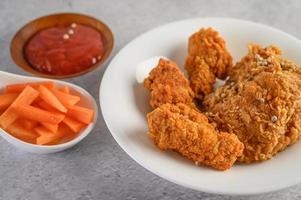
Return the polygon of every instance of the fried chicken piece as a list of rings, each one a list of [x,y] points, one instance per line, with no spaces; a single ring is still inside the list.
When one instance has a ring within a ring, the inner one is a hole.
[[[200,100],[203,100],[206,95],[210,94],[213,90],[213,86],[215,82],[215,75],[211,72],[210,67],[205,61],[198,56],[195,59],[195,66],[193,67],[186,67],[189,76],[190,82],[190,86],[194,93],[195,93],[195,97]]]
[[[185,66],[188,73],[192,88],[196,95],[196,98],[202,100],[205,96],[213,91],[213,85],[215,82],[215,76],[222,79],[226,78],[228,69],[232,66],[232,58],[230,54],[226,48],[225,41],[220,36],[218,32],[211,28],[206,29],[202,28],[201,30],[195,33],[189,38],[188,51],[188,55],[186,59]]]
[[[189,81],[185,77],[178,67],[177,64],[171,61],[160,59],[158,65],[150,72],[149,77],[144,80],[144,87],[150,90],[150,97],[151,95],[150,105],[154,108],[166,103],[176,104],[177,103],[193,104],[194,94],[189,85]]]
[[[276,154],[294,143],[300,138],[301,130],[301,70],[293,63],[281,57],[280,50],[275,47],[262,48],[258,45],[249,47],[250,52],[237,64],[233,68],[230,75],[230,79],[225,85],[218,89],[212,94],[206,97],[204,104],[208,111],[209,119],[215,122],[219,130],[233,133],[237,135],[240,141],[244,143],[245,148],[242,156],[238,158],[239,161],[247,163],[266,160],[271,158]]]
[[[198,164],[202,164],[221,170],[229,169],[234,163],[238,157],[242,154],[244,146],[238,139],[236,135],[223,132],[217,132],[213,126],[208,123],[207,117],[193,108],[181,103],[175,105],[169,104],[165,104],[157,108],[152,112],[147,115],[149,130],[148,134],[153,140],[155,144],[162,150],[173,150],[178,152],[184,156]]]
[[[238,82],[245,79],[256,75],[262,72],[263,71],[277,71],[281,70],[281,62],[290,62],[281,58],[281,50],[278,48],[274,46],[269,46],[265,48],[263,48],[259,45],[253,44],[248,45],[249,52],[246,56],[242,58],[242,60],[230,68],[229,73],[231,80]],[[273,60],[273,65],[268,64],[270,64]],[[290,63],[291,66],[295,64],[291,63]],[[261,67],[264,66],[266,67]]]

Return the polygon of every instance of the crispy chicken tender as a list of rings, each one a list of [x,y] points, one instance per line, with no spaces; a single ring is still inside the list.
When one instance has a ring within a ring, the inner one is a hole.
[[[217,132],[213,126],[208,121],[207,117],[193,108],[184,104],[180,103],[175,105],[169,104],[165,104],[157,108],[152,112],[147,115],[149,130],[148,134],[153,140],[155,144],[162,150],[173,150],[178,152],[184,156],[198,164],[202,164],[221,170],[229,169],[234,163],[238,157],[242,154],[244,146],[238,139],[236,135],[223,132]]]
[[[201,30],[195,33],[189,38],[188,51],[188,55],[186,59],[185,66],[188,73],[192,88],[196,95],[196,98],[202,100],[205,96],[213,91],[213,85],[215,82],[215,76],[222,79],[226,78],[228,69],[232,66],[232,58],[230,54],[226,48],[225,41],[220,36],[218,32],[211,28],[202,28]]]
[[[160,59],[158,65],[150,72],[149,77],[144,80],[144,84],[145,88],[149,89],[151,98],[150,105],[154,108],[166,103],[176,104],[177,103],[194,104],[192,103],[194,96],[194,94],[189,85],[189,81],[185,77],[178,67],[177,64],[171,61]]]
[[[204,104],[208,111],[209,119],[217,124],[217,128],[222,131],[231,132],[237,135],[240,141],[244,143],[245,148],[242,156],[238,158],[238,161],[247,163],[266,160],[271,158],[276,154],[295,142],[300,138],[301,130],[301,71],[296,65],[289,61],[282,58],[280,50],[275,47],[260,48],[257,44],[249,47],[249,53],[238,63],[233,68],[230,74],[230,79],[225,85],[218,89],[212,94],[206,97]]]

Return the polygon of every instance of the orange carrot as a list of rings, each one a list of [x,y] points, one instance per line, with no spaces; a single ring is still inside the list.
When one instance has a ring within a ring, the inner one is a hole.
[[[76,120],[71,119],[71,118],[66,116],[63,121],[63,123],[67,125],[73,132],[78,133],[85,125],[86,127],[86,125]]]
[[[35,143],[37,136],[34,132],[26,129],[19,123],[17,122],[12,123],[9,127],[5,129],[8,133],[17,138],[26,142],[33,143]]]
[[[63,137],[60,138],[60,143],[64,143],[69,141],[75,138],[78,134],[78,133],[73,132],[68,126],[63,123],[62,122],[59,126],[58,132],[62,132],[60,133],[63,134]]]
[[[12,102],[16,99],[19,94],[17,93],[11,93],[9,94],[4,94],[0,95],[0,110],[5,109],[8,107],[9,107],[10,104],[12,104]]]
[[[40,123],[46,128],[52,132],[54,133],[57,132],[58,128],[58,125],[56,124],[48,123],[44,122]]]
[[[36,138],[36,144],[41,145],[50,145],[50,144],[54,145],[57,144],[53,142],[58,139],[54,136],[49,136],[51,137],[45,136],[40,136]]]
[[[78,96],[73,95],[69,94],[67,94],[58,90],[53,89],[52,91],[54,94],[64,106],[69,107],[67,106],[72,106],[79,102],[80,101],[80,97]]]
[[[18,96],[15,100],[9,107],[0,117],[0,126],[5,129],[6,128],[16,120],[18,116],[18,113],[14,111],[14,107],[17,105],[28,105],[30,104],[38,97],[39,93],[38,91],[29,86],[26,86],[25,88]]]
[[[36,140],[36,143],[40,145],[44,145],[52,142],[59,139],[60,138],[64,136],[64,132],[60,131],[58,131],[55,133],[54,133],[50,131],[44,127],[38,127],[34,129],[37,134],[39,134],[39,136]]]
[[[10,85],[6,86],[6,88],[5,92],[8,93],[20,93],[26,86],[30,86],[35,89],[38,89],[39,86],[42,85],[48,88],[49,89],[53,89],[54,87],[54,83],[50,81],[46,81],[48,82],[41,82],[27,83],[23,83]]]
[[[68,112],[67,111],[67,108],[64,106],[62,104],[54,94],[48,89],[44,86],[41,85],[39,88],[40,94],[41,99],[42,99],[51,106],[64,113]]]
[[[44,110],[46,110],[55,114],[62,115],[63,115],[65,114],[55,109],[44,101],[40,101],[38,104],[38,108],[39,107]]]
[[[40,136],[46,136],[51,137],[56,135],[56,133],[54,133],[46,128],[42,126],[40,126],[35,128],[34,127],[34,131]]]
[[[68,109],[67,116],[85,124],[88,124],[92,122],[93,120],[94,115],[94,111],[90,109],[79,106],[71,106],[73,107],[68,107]]]
[[[52,107],[44,101],[43,100],[39,102],[38,105],[41,108],[52,113],[58,115],[62,115],[63,117],[63,113],[60,112]],[[43,126],[49,130],[53,132],[56,132],[58,128],[58,125],[56,125],[48,123],[42,123]]]
[[[25,129],[30,130],[32,130],[36,125],[37,127],[38,122],[22,118],[19,118],[15,121],[22,125]]]
[[[19,114],[19,116],[24,118],[40,122],[40,123],[45,122],[49,123],[56,124],[60,123],[64,118],[64,115],[59,115],[51,113],[53,112],[46,111],[36,107],[28,105],[19,105],[14,107],[15,111]]]
[[[36,144],[40,145],[44,145],[52,142],[58,139],[59,137],[59,136],[50,131],[44,127],[39,127],[34,129],[39,135],[40,136],[36,138]]]
[[[32,103],[31,105],[36,106],[40,103],[39,102],[43,101],[39,95]]]
[[[70,88],[66,86],[62,86],[64,87],[60,87],[58,90],[64,93],[69,94],[70,94]]]

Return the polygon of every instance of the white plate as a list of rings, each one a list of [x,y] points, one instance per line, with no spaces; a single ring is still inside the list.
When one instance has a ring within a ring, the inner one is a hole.
[[[153,56],[162,55],[175,61],[182,67],[186,56],[188,37],[202,27],[212,27],[218,30],[225,39],[229,49],[236,61],[247,53],[247,44],[252,42],[264,45],[274,44],[279,46],[284,51],[284,56],[301,65],[301,41],[279,30],[263,25],[251,22],[226,18],[200,18],[176,22],[159,27],[144,34],[132,41],[118,53],[108,67],[103,78],[100,89],[100,104],[105,121],[114,138],[127,154],[145,168],[163,178],[183,186],[206,192],[224,194],[241,195],[256,194],[278,190],[301,182],[301,143],[296,144],[278,155],[274,159],[261,163],[249,165],[235,165],[232,169],[222,172],[203,167],[199,167],[175,153],[159,151],[147,136],[147,125],[145,115],[150,109],[149,104],[149,95],[142,85],[136,84],[136,66],[142,61]]]

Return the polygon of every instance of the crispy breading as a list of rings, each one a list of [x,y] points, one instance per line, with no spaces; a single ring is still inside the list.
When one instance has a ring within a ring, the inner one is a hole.
[[[241,61],[234,66],[230,74],[230,78],[227,84],[218,89],[212,94],[206,97],[204,104],[208,111],[209,118],[217,124],[217,128],[222,131],[232,132],[237,135],[240,141],[244,143],[245,147],[243,154],[238,160],[247,163],[258,161],[266,160],[271,158],[280,151],[284,150],[288,146],[294,143],[300,138],[301,130],[301,71],[296,65],[289,61],[282,58],[280,50],[275,47],[262,48],[257,45],[250,46],[248,55],[244,57]]]
[[[171,61],[160,59],[158,65],[150,72],[149,77],[144,80],[144,84],[145,88],[149,89],[151,98],[150,105],[154,108],[166,103],[170,103],[174,104],[179,103],[192,104],[193,102],[194,94],[189,85],[189,81],[185,77],[178,67],[177,64]]]
[[[194,61],[195,65],[192,67],[186,67],[189,77],[190,82],[190,86],[194,93],[195,93],[195,97],[200,100],[204,99],[205,96],[211,93],[212,93],[214,84],[215,82],[215,75],[211,72],[210,67],[204,60],[197,56]]]
[[[281,70],[281,62],[290,62],[281,58],[281,50],[275,46],[269,46],[265,48],[263,48],[259,45],[255,44],[251,44],[248,46],[249,52],[249,53],[241,59],[241,61],[237,63],[229,69],[229,75],[231,79],[232,80],[238,82],[245,79],[256,75],[257,74],[261,73],[263,71],[277,71]],[[272,61],[273,65],[268,64]],[[290,63],[291,66],[294,63]],[[260,66],[266,66],[264,67],[258,67]]]
[[[157,108],[152,112],[147,115],[149,130],[148,134],[153,140],[156,145],[162,150],[173,150],[178,152],[184,156],[198,164],[202,164],[208,166],[221,170],[229,169],[234,163],[238,157],[242,154],[244,146],[238,139],[236,135],[223,132],[217,132],[213,126],[209,124],[206,116],[189,106],[180,103],[175,105],[169,104],[165,104]]]
[[[189,77],[192,87],[193,91],[196,93],[196,97],[201,100],[208,94],[213,91],[213,85],[215,82],[215,76],[222,79],[226,78],[228,69],[232,66],[232,58],[226,47],[224,39],[220,36],[218,32],[211,28],[202,28],[197,32],[192,35],[189,39],[188,50],[188,55],[185,63],[185,67],[188,72]]]

